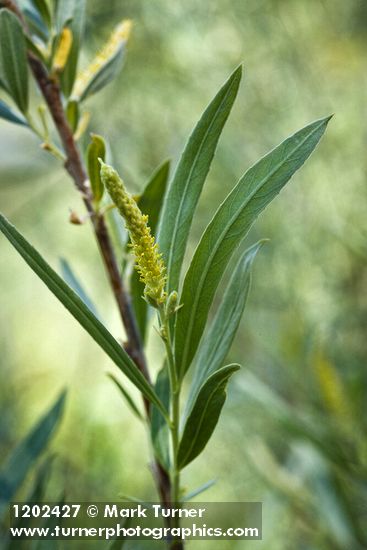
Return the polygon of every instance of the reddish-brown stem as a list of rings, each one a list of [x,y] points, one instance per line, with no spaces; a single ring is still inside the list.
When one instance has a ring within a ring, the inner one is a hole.
[[[109,279],[128,338],[127,350],[145,376],[149,381],[149,376],[135,319],[131,309],[130,301],[124,287],[104,217],[95,212],[90,188],[87,175],[71,129],[67,121],[62,103],[60,90],[58,82],[49,76],[44,66],[33,53],[29,51],[28,56],[29,64],[50,111],[61,140],[66,157],[65,167],[81,194],[86,208],[92,222],[95,234]]]
[[[121,276],[109,232],[103,215],[96,212],[93,205],[93,199],[86,171],[72,131],[67,120],[62,102],[60,89],[58,81],[51,77],[42,62],[29,50],[28,59],[30,68],[46,102],[63,146],[66,157],[65,167],[81,195],[92,224],[109,280],[110,285],[113,292],[127,337],[126,349],[133,360],[150,383],[150,378],[140,337],[135,317],[131,307],[130,297],[126,291]],[[169,475],[156,461],[153,465],[153,473],[162,504],[169,505],[171,498],[171,485]],[[20,19],[26,30],[27,28],[21,11],[13,0],[0,0],[0,4],[14,12]],[[143,398],[146,414],[149,419],[151,411],[149,402]]]
[[[128,339],[126,349],[149,382],[150,378],[147,368],[141,341],[129,297],[124,287],[107,227],[103,216],[96,213],[93,207],[91,192],[85,169],[71,130],[65,116],[58,83],[50,78],[42,64],[30,51],[28,55],[30,67],[48,106],[61,140],[67,158],[65,167],[81,194],[86,208],[92,222],[95,234],[108,276]],[[156,462],[153,466],[153,471],[162,503],[169,504],[171,490],[169,474]],[[147,415],[150,416],[150,409],[149,402],[144,398],[144,403]]]

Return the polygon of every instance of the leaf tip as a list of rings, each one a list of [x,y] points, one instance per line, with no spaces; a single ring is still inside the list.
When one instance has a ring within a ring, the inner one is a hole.
[[[53,409],[56,413],[57,410],[57,416],[61,416],[63,414],[65,407],[66,400],[68,392],[68,391],[66,387],[64,387],[60,392],[54,404]]]
[[[322,124],[321,125],[326,127],[330,121],[334,116],[334,113],[332,113],[332,114],[322,118],[318,121]]]
[[[261,239],[256,243],[260,249],[263,245],[264,245],[270,242],[272,240],[269,238],[264,238],[262,239]]]
[[[235,69],[232,74],[231,77],[233,79],[238,80],[240,81],[242,77],[243,71],[244,70],[243,63],[240,63]]]

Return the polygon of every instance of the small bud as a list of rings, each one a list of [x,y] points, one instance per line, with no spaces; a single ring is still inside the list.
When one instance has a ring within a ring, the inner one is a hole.
[[[77,214],[74,210],[70,210],[69,221],[71,223],[75,225],[83,225],[85,220]]]
[[[178,308],[177,306],[178,302],[178,295],[177,291],[172,291],[168,297],[166,304],[166,313],[167,317],[174,315]]]
[[[42,142],[40,146],[42,150],[49,151],[49,153],[52,149],[50,143],[46,142]]]
[[[161,338],[165,341],[167,341],[167,332],[165,327],[163,326],[161,326],[159,330],[159,334]]]

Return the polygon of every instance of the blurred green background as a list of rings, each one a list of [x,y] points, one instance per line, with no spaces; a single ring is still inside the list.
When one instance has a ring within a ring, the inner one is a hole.
[[[261,218],[247,240],[247,245],[264,236],[271,239],[256,262],[251,293],[241,328],[229,358],[245,365],[231,384],[228,401],[214,437],[198,461],[184,472],[184,482],[190,489],[215,477],[218,483],[200,498],[215,501],[263,501],[264,542],[224,543],[221,548],[282,550],[367,548],[366,516],[367,512],[367,370],[366,169],[367,3],[363,0],[238,0],[198,1],[88,0],[86,43],[81,64],[86,65],[119,19],[132,17],[134,26],[124,69],[116,82],[88,101],[92,130],[107,137],[113,159],[132,192],[141,189],[154,169],[167,157],[175,164],[193,126],[226,77],[242,61],[246,72],[234,110],[226,127],[195,218],[187,258],[191,254],[206,223],[244,170],[287,136],[314,119],[335,113],[324,139],[311,159]],[[55,459],[47,497],[54,501],[64,492],[69,500],[114,500],[123,492],[147,500],[155,498],[147,457],[146,434],[130,413],[105,373],[114,369],[104,355],[45,288],[4,239],[0,241],[1,322],[0,453],[3,459],[66,385],[69,390],[65,416],[52,446]],[[61,256],[70,262],[114,335],[121,336],[119,322],[89,225],[78,226],[68,224],[69,208],[83,214],[80,200],[59,163],[40,150],[38,141],[26,130],[0,120],[0,208],[57,270]],[[152,365],[160,352],[154,335],[150,343]],[[217,548],[216,543],[201,542],[201,548]]]

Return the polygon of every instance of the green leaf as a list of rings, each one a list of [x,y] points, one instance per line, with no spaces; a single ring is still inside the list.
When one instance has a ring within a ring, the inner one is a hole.
[[[143,213],[148,216],[148,222],[153,235],[155,234],[166,189],[169,174],[170,162],[166,160],[154,173],[145,188],[142,194],[137,200],[139,207]],[[146,337],[148,318],[148,303],[143,299],[144,291],[144,287],[135,268],[131,273],[129,285],[133,308],[142,340],[144,341]]]
[[[66,114],[68,122],[73,132],[77,130],[79,119],[79,105],[78,101],[72,100],[70,100],[67,105],[66,110]]]
[[[86,86],[82,93],[78,98],[81,102],[99,91],[112,81],[118,74],[122,68],[126,46],[126,41],[119,46],[115,53],[103,63],[97,72],[93,76]]]
[[[168,292],[178,289],[181,269],[194,212],[213,158],[221,132],[228,117],[237,94],[241,78],[242,68],[238,67],[217,94],[207,108],[193,131],[186,146],[178,165],[173,179],[169,185],[163,209],[158,238],[159,245],[167,267],[168,283]]]
[[[215,484],[217,480],[214,479],[209,481],[198,487],[192,491],[186,494],[183,499],[184,502],[188,502],[192,500],[192,499],[206,491],[211,488]]]
[[[312,123],[296,133],[270,152],[247,171],[219,208],[204,233],[196,250],[185,278],[180,301],[183,306],[177,314],[175,342],[175,355],[180,378],[182,378],[188,369],[194,356],[201,338],[216,289],[233,253],[247,234],[257,217],[274,198],[310,155],[323,135],[330,117]]]
[[[26,36],[26,40],[27,50],[29,50],[41,61],[43,62],[46,66],[48,62],[46,50],[42,48],[42,42],[38,38],[33,35],[31,40],[30,36]]]
[[[21,23],[15,14],[6,9],[0,9],[0,77],[18,107],[23,113],[27,112],[28,106],[28,71],[26,53],[26,43]]]
[[[51,24],[51,12],[47,0],[31,0],[33,5],[37,10],[44,21],[49,27]]]
[[[41,502],[46,494],[47,486],[51,473],[54,457],[55,456],[51,455],[46,458],[38,469],[35,478],[33,485],[29,494],[27,498],[27,503],[37,502]]]
[[[1,100],[0,101],[0,118],[2,118],[10,122],[12,122],[19,125],[28,126],[27,122],[26,121],[23,117],[18,116],[6,103]]]
[[[105,161],[106,147],[104,139],[100,136],[96,134],[91,134],[91,140],[92,140],[87,149],[87,161],[88,173],[93,193],[94,200],[97,204],[101,201],[104,192],[104,188],[100,173],[100,167],[99,159]]]
[[[65,259],[61,258],[60,263],[62,276],[65,281],[75,292],[81,299],[91,312],[99,319],[101,318],[93,302],[88,295],[79,279],[73,270],[70,265]]]
[[[153,406],[152,410],[151,423],[151,438],[156,457],[166,471],[170,471],[170,456],[169,433],[169,428],[165,419],[157,408]],[[164,364],[157,377],[155,388],[157,394],[167,410],[169,410],[170,402],[170,385],[167,365]]]
[[[158,223],[168,181],[170,166],[170,161],[166,160],[161,164],[153,174],[140,196],[138,197],[137,202],[141,211],[149,217],[149,225],[153,234],[155,234]]]
[[[112,374],[108,374],[109,377],[115,384],[124,398],[129,407],[136,417],[140,420],[144,420],[144,419],[139,409],[135,403],[133,399],[117,378]]]
[[[128,355],[106,328],[93,314],[79,297],[47,263],[40,255],[8,221],[4,216],[0,213],[0,229],[23,258],[60,301],[121,370],[140,391],[166,415],[166,411],[155,393],[153,388],[147,381]]]
[[[77,2],[77,0],[57,0],[56,7],[56,27],[58,32],[62,30],[66,23],[72,20]]]
[[[27,25],[31,35],[36,36],[45,42],[49,39],[49,34],[48,29],[40,15],[31,5],[23,10],[23,14],[26,20]]]
[[[19,444],[13,452],[0,472],[0,514],[6,510],[8,505],[23,482],[32,466],[39,457],[49,441],[61,417],[63,411],[66,394],[66,392],[62,392],[53,405],[24,439]]]
[[[43,501],[47,488],[47,486],[50,476],[53,457],[47,457],[38,469],[36,473],[34,481],[31,490],[26,499],[26,504],[31,505],[35,503],[39,503]],[[14,522],[13,526],[17,528],[26,528],[31,526],[32,521],[32,517],[20,517]],[[19,550],[19,540],[12,539],[5,547],[8,550]]]
[[[226,398],[226,386],[232,374],[240,369],[239,365],[233,364],[221,368],[209,377],[203,385],[200,390],[190,413],[186,421],[178,451],[178,467],[182,469],[198,456],[202,452],[209,440],[214,430],[217,423]]]
[[[259,250],[265,241],[263,240],[255,244],[245,251],[243,255],[241,256],[228,284],[222,300],[211,325],[207,333],[201,341],[195,360],[195,370],[187,403],[187,410],[191,410],[190,409],[199,389],[206,378],[221,367],[229,351],[241,320],[246,303],[250,287],[251,277],[251,268],[254,260]]]
[[[59,0],[57,7],[57,26],[58,32],[61,32],[66,23],[71,30],[73,38],[72,46],[68,58],[66,65],[61,76],[61,82],[62,90],[66,97],[70,96],[73,87],[77,72],[79,54],[84,30],[85,16],[85,0]]]

